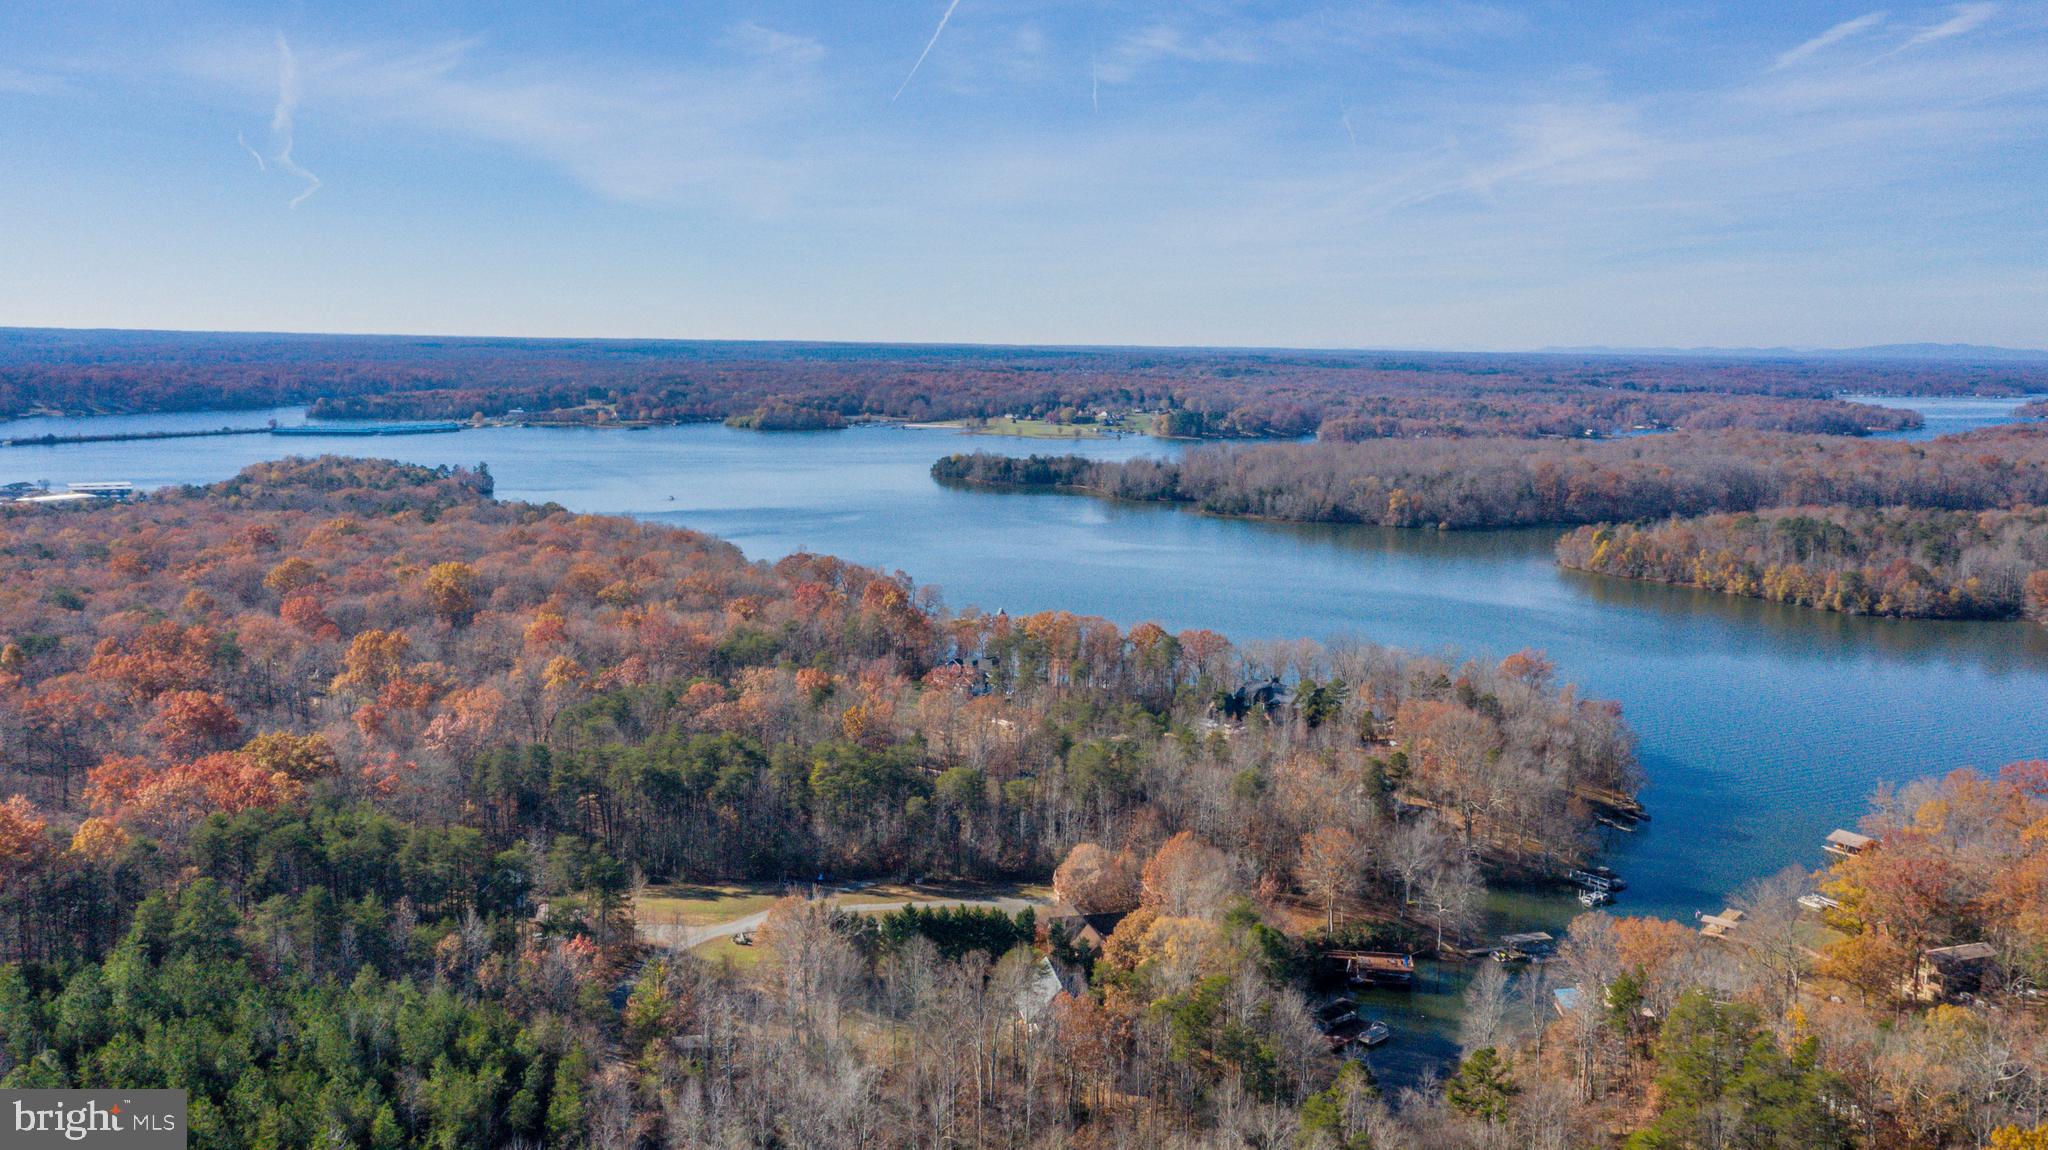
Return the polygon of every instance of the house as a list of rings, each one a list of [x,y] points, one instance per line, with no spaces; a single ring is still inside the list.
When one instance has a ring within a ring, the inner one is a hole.
[[[1124,911],[1084,913],[1061,901],[1051,908],[1051,913],[1040,918],[1049,933],[1056,929],[1063,931],[1068,942],[1075,946],[1084,946],[1100,952],[1107,938],[1128,913]]]
[[[1085,983],[1079,972],[1064,968],[1050,957],[1041,957],[1034,971],[1032,978],[1018,993],[1015,1003],[1021,1022],[1034,1027],[1042,1020],[1045,1014],[1062,995],[1077,996],[1085,991]]]
[[[1845,858],[1858,854],[1874,845],[1876,841],[1869,836],[1844,829],[1836,829],[1827,835],[1824,844],[1824,850],[1839,857]]]
[[[111,482],[98,482],[76,483],[67,485],[71,492],[98,498],[117,500],[126,500],[133,492],[133,484],[125,481],[113,481]]]
[[[1978,993],[1992,971],[1997,952],[1991,944],[1981,941],[1925,950],[1921,955],[1908,991],[1910,996],[1925,1001],[1940,1001]]]
[[[14,502],[24,504],[51,504],[55,505],[89,503],[97,501],[102,497],[84,492],[71,491],[69,492],[44,494],[21,497]]]

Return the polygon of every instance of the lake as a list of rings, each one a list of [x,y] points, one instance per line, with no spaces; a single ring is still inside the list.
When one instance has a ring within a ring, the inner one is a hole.
[[[2013,421],[2013,413],[2020,406],[2042,396],[2002,397],[1984,397],[1980,396],[1929,398],[1866,395],[1843,395],[1843,399],[1887,408],[1917,410],[1923,415],[1923,427],[1914,430],[1880,433],[1873,438],[1925,439]]]
[[[1184,449],[1146,438],[1045,442],[876,425],[835,432],[764,434],[699,424],[640,431],[496,428],[390,439],[234,437],[0,449],[0,480],[130,480],[143,487],[216,481],[257,460],[330,451],[437,464],[489,463],[501,498],[557,502],[577,511],[627,513],[713,532],[763,560],[807,548],[898,571],[942,588],[949,603],[1021,613],[1056,607],[1132,622],[1211,628],[1241,639],[1356,636],[1403,647],[1497,657],[1527,647],[1543,649],[1584,692],[1619,700],[1639,738],[1653,820],[1632,836],[1611,831],[1611,862],[1632,884],[1615,909],[1680,917],[1718,908],[1733,888],[1787,864],[1819,865],[1821,836],[1856,819],[1873,787],[1968,764],[1989,768],[2017,758],[2048,756],[2048,628],[2025,624],[1862,619],[1563,571],[1550,558],[1554,532],[1447,533],[1230,521],[1163,506],[1113,504],[1085,497],[946,489],[928,478],[928,465],[950,451],[1076,452],[1107,459]],[[0,426],[0,436],[303,422],[301,411],[18,421]],[[1994,422],[2007,417],[1988,408],[1943,419]]]

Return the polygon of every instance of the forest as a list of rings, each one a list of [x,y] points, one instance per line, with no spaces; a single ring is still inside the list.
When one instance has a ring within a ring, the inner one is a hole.
[[[1661,581],[1840,612],[1910,617],[2000,619],[2048,614],[2048,465],[2048,428],[2014,425],[1908,443],[1750,432],[1683,432],[1598,442],[1499,440],[1377,441],[1206,448],[1172,460],[1095,461],[1075,456],[954,455],[933,464],[932,475],[943,483],[1072,490],[1109,498],[1189,504],[1207,513],[1285,520],[1449,529],[1576,526],[1556,543],[1558,559],[1566,567],[1606,575]]]
[[[1633,742],[1613,706],[1581,698],[1533,651],[1482,664],[1350,644],[1250,643],[1053,612],[1019,618],[949,610],[910,581],[804,553],[767,565],[687,530],[492,499],[488,472],[332,459],[258,464],[225,483],[82,509],[0,509],[0,1083],[187,1088],[195,1147],[1227,1147],[1400,1150],[1517,1147],[2035,1147],[2048,1133],[2041,983],[2048,971],[2048,765],[1954,775],[1880,795],[1865,826],[1875,845],[1821,878],[1832,905],[1819,919],[1797,909],[1809,877],[1784,875],[1739,896],[1749,918],[1726,940],[1661,920],[1582,915],[1554,962],[1516,977],[1483,956],[1463,1004],[1462,1057],[1441,1080],[1384,1090],[1363,1062],[1334,1056],[1316,1016],[1330,947],[1363,945],[1433,954],[1471,942],[1484,890],[1589,860],[1592,813],[1635,792]],[[846,875],[1047,878],[1057,899],[1042,914],[962,907],[860,914],[798,892],[769,906],[748,965],[646,943],[637,907],[664,880],[809,876],[822,869]],[[1958,941],[1992,948],[1974,992],[1931,1005],[1913,980],[1924,949]]]
[[[1556,552],[1562,566],[1601,574],[1651,580],[1853,614],[1956,619],[2048,618],[2048,511],[2036,509],[1972,512],[1889,507],[1877,509],[1810,507],[1676,519],[1644,525],[1621,524],[1579,528],[1559,539]]]
[[[807,553],[762,566],[715,540],[667,527],[492,500],[487,472],[327,459],[256,465],[225,483],[66,512],[0,510],[0,957],[0,1079],[12,1086],[112,1083],[190,1088],[197,1145],[636,1145],[657,1132],[672,1145],[944,1144],[1030,1141],[1046,1130],[1212,1129],[1213,1045],[1266,1061],[1258,1104],[1282,1109],[1336,1070],[1300,1003],[1316,889],[1369,902],[1379,934],[1415,940],[1466,936],[1488,880],[1556,873],[1590,856],[1590,795],[1628,795],[1637,781],[1630,738],[1615,709],[1559,686],[1540,656],[1464,665],[1368,647],[1233,646],[1220,636],[1053,613],[1019,618],[948,611],[911,583]],[[1036,929],[912,915],[856,930],[822,903],[793,902],[762,929],[785,985],[641,947],[634,917],[640,891],[662,880],[805,877],[816,874],[1047,878],[1093,908],[1131,896],[1133,932],[1114,1025],[1138,1025],[1201,974],[1196,1013],[1230,1008],[1141,1067],[1105,1063],[1090,1086],[1118,1103],[1097,1115],[1048,1075],[1019,1095],[1007,1079],[1011,970],[1053,942]],[[950,1041],[1003,1043],[1003,1051],[903,1046],[903,1030],[944,1016]],[[1243,683],[1278,678],[1290,697],[1244,705]]]
[[[1989,510],[2048,504],[2048,427],[1997,427],[1924,441],[1870,441],[1754,432],[1674,433],[1592,443],[1491,439],[1232,446],[1190,451],[1177,460],[1146,458],[1104,463],[1074,456],[1017,458],[985,454],[954,455],[935,463],[931,473],[941,481],[991,485],[1067,487],[1110,498],[1185,503],[1212,514],[1299,521],[1458,529],[1575,525],[1822,504],[1868,507],[1907,506],[1951,510]]]
[[[1044,348],[601,340],[534,340],[0,329],[0,419],[41,412],[116,413],[308,405],[321,418],[466,419],[476,415],[578,423],[732,420],[740,426],[829,428],[857,419],[939,420],[1013,415],[1062,421],[1101,410],[1159,412],[1161,434],[1192,438],[1322,438],[1334,441],[1481,436],[1582,437],[1655,429],[1753,429],[1848,435],[1920,425],[1912,411],[1841,400],[1842,394],[2015,395],[2048,391],[2048,364],[1605,356],[1569,353],[1508,355],[1115,348]]]

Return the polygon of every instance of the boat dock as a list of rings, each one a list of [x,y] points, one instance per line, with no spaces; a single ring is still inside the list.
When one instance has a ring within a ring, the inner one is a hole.
[[[467,426],[457,421],[394,423],[388,422],[247,427],[226,427],[197,430],[145,431],[64,436],[52,433],[36,436],[19,436],[0,440],[0,445],[11,447],[31,447],[265,434],[292,437],[364,437],[450,433],[462,430]]]
[[[1698,916],[1702,925],[1699,932],[1707,938],[1720,939],[1727,939],[1737,930],[1746,916],[1744,911],[1731,907],[1727,907],[1717,914],[1709,914]]]
[[[367,437],[451,433],[465,429],[466,424],[441,420],[436,422],[332,424],[281,426],[269,429],[273,435],[297,437]]]
[[[1347,977],[1353,984],[1403,988],[1412,987],[1415,974],[1415,963],[1413,954],[1397,952],[1377,952],[1344,950],[1328,952],[1327,958],[1343,963]]]
[[[0,440],[0,444],[10,447],[54,446],[93,443],[159,440],[222,436],[267,434],[273,430],[268,427],[234,428],[223,427],[215,429],[135,432],[88,435],[60,436],[55,434],[15,437]]]
[[[1830,854],[1842,858],[1850,857],[1869,849],[1876,841],[1869,836],[1844,829],[1836,829],[1826,836],[1823,849]]]

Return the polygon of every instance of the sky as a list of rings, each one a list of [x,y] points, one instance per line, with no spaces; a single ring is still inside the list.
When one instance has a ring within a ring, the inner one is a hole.
[[[754,339],[1506,349],[1558,346],[1843,346],[1926,341],[2048,347],[2048,2],[1978,2],[1872,8],[1865,3],[1218,3],[1207,0],[826,0],[814,3],[288,3],[11,0],[0,8],[0,325]]]

